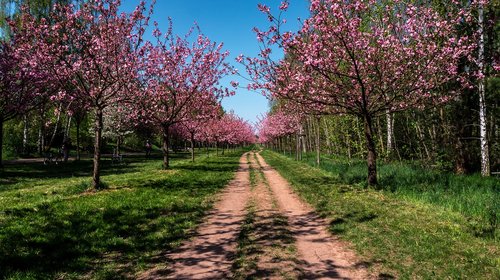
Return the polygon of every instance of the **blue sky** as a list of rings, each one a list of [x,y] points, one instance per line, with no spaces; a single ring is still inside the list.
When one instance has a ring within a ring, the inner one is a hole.
[[[202,32],[213,41],[224,43],[224,48],[230,52],[229,60],[240,72],[244,73],[244,68],[233,60],[240,54],[248,56],[256,56],[259,50],[259,46],[255,35],[252,31],[253,27],[267,28],[268,24],[267,18],[257,8],[257,4],[261,3],[270,6],[272,11],[276,11],[280,4],[281,0],[157,0],[154,12],[153,20],[158,22],[162,30],[166,30],[168,26],[168,17],[172,18],[174,26],[174,32],[183,36],[195,22],[200,26]],[[268,111],[268,100],[260,94],[239,88],[234,96],[226,98],[222,101],[223,106],[226,111],[232,111],[252,123],[256,123],[257,117]],[[295,31],[300,27],[297,18],[305,19],[308,15],[308,0],[291,0],[290,7],[285,16],[287,23],[283,29]],[[124,0],[123,10],[132,11],[140,0]],[[230,80],[240,81],[240,85],[246,85],[245,81],[239,77],[229,77],[221,81],[229,87]]]

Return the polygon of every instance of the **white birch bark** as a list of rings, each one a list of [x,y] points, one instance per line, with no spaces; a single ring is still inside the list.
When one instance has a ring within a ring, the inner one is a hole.
[[[481,174],[484,176],[490,176],[489,148],[487,136],[487,121],[486,110],[485,89],[485,85],[484,70],[485,66],[484,64],[485,60],[484,53],[484,8],[482,4],[480,4],[478,13],[479,18],[478,22],[479,26],[479,35],[480,33],[479,43],[478,62],[479,70],[482,75],[478,81],[479,97],[479,116],[480,134],[481,156]]]

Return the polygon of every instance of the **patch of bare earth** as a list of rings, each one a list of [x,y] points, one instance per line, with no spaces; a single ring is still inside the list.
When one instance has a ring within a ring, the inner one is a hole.
[[[275,196],[282,214],[287,217],[291,232],[295,240],[300,264],[300,269],[303,273],[300,278],[305,279],[369,279],[371,278],[363,264],[357,258],[354,252],[348,249],[347,244],[332,236],[327,230],[327,222],[316,215],[310,206],[304,203],[292,190],[288,182],[274,169],[269,166],[258,153],[257,158],[261,166],[266,179],[271,189]]]
[[[146,272],[138,277],[140,279],[225,279],[229,278],[237,246],[237,239],[241,225],[245,216],[245,207],[250,193],[248,165],[246,162],[246,154],[240,158],[240,166],[234,178],[222,193],[220,199],[215,205],[213,211],[208,215],[208,219],[198,227],[197,233],[191,241],[186,242],[173,252],[167,254],[165,258],[172,262],[166,269],[157,268]]]
[[[248,208],[251,223],[247,238],[249,244],[243,244],[247,248],[242,248],[243,252],[243,265],[235,272],[234,279],[295,279],[299,278],[300,272],[297,267],[296,251],[294,244],[294,240],[288,228],[287,219],[280,214],[276,200],[263,175],[260,167],[257,163],[253,152],[250,158],[251,167],[255,173],[251,197]]]
[[[269,166],[259,154],[250,153],[251,156],[243,155],[240,159],[240,167],[233,181],[228,185],[205,222],[199,226],[194,238],[180,246],[176,251],[164,255],[168,262],[164,268],[156,268],[139,275],[138,279],[313,279],[371,279],[365,268],[352,251],[348,249],[348,244],[333,237],[327,230],[328,223],[316,215],[310,206],[301,201],[292,191],[288,182],[275,170]],[[252,173],[252,185],[250,181],[250,169]],[[242,233],[246,241],[242,242]]]

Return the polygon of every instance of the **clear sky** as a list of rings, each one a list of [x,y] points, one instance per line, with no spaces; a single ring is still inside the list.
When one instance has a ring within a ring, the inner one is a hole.
[[[172,17],[175,34],[184,35],[196,21],[204,34],[217,43],[223,42],[226,50],[230,52],[229,61],[243,74],[245,69],[233,60],[240,54],[247,56],[256,56],[259,50],[259,46],[255,35],[252,31],[253,27],[265,28],[269,26],[266,16],[257,9],[257,4],[261,3],[270,6],[272,11],[277,11],[281,0],[157,0],[155,7],[153,19],[159,23],[161,29],[166,31],[168,27],[168,17]],[[256,123],[257,117],[268,111],[268,100],[258,93],[246,91],[243,87],[236,91],[236,96],[225,98],[222,102],[225,111],[232,111],[252,123]],[[308,0],[291,0],[289,9],[285,15],[287,23],[284,27],[285,31],[291,30],[295,31],[300,27],[297,18],[304,19],[308,17]],[[140,1],[138,0],[123,0],[123,10],[131,11]],[[239,81],[242,86],[246,85],[245,81],[239,77],[229,77],[221,81],[229,87],[229,82],[233,80]]]

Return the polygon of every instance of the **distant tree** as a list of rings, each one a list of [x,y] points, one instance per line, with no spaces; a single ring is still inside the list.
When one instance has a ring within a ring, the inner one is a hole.
[[[224,95],[230,94],[229,90],[218,85],[221,78],[231,73],[233,68],[224,62],[229,53],[222,50],[223,45],[212,42],[205,36],[200,34],[191,41],[193,30],[189,31],[184,38],[174,35],[172,29],[172,22],[169,29],[164,35],[158,28],[153,32],[156,38],[156,46],[148,42],[143,49],[145,54],[144,71],[145,88],[138,97],[137,106],[137,111],[141,116],[140,118],[157,127],[162,132],[164,160],[163,165],[165,169],[169,169],[169,150],[170,130],[172,125],[186,121],[198,112],[202,112],[205,106],[210,105],[207,101],[218,100]]]
[[[30,111],[37,105],[41,97],[45,92],[41,84],[48,78],[39,73],[30,70],[28,65],[24,63],[24,54],[15,51],[11,42],[5,41],[0,41],[0,167],[2,164],[3,133],[3,127],[5,122]]]

